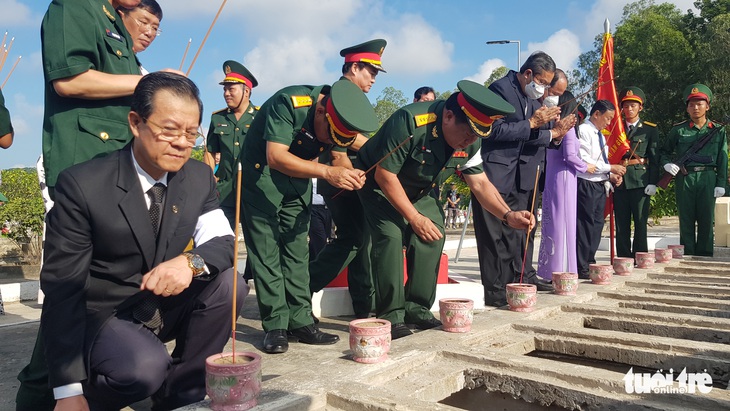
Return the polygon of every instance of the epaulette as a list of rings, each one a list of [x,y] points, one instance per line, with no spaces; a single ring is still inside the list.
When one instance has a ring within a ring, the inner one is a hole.
[[[293,108],[310,107],[313,103],[311,96],[306,95],[304,96],[291,96],[291,100],[293,105]]]
[[[658,126],[654,123],[646,121],[643,121],[643,124],[651,127],[656,127]]]
[[[427,113],[425,114],[415,115],[414,118],[416,125],[416,127],[419,127],[435,122],[438,116],[434,113]]]
[[[217,114],[224,112],[228,110],[228,108],[224,108],[217,111],[214,111],[212,114],[212,115]]]

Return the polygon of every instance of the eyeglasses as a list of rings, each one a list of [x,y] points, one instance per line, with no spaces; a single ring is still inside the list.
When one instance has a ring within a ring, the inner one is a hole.
[[[162,30],[156,25],[153,24],[148,21],[142,21],[137,18],[133,18],[133,19],[140,28],[140,30],[141,28],[143,33],[152,32],[153,36],[158,36],[162,34]]]
[[[162,126],[153,122],[147,118],[143,118],[143,122],[153,125],[161,130],[155,134],[155,137],[163,141],[172,143],[183,137],[191,147],[195,146],[197,139],[204,136],[198,131],[189,131],[174,129]]]

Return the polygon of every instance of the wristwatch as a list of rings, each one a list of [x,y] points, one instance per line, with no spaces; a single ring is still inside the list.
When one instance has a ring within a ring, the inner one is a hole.
[[[205,272],[205,263],[202,257],[196,254],[188,252],[182,253],[187,259],[189,268],[192,270],[194,278],[203,275]]]

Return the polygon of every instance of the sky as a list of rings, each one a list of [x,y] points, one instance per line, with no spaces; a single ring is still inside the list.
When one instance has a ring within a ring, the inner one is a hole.
[[[458,81],[464,79],[484,82],[495,68],[503,66],[518,70],[518,44],[486,45],[487,40],[519,40],[519,61],[523,62],[533,51],[542,50],[551,55],[559,68],[567,70],[575,68],[579,54],[591,49],[596,36],[602,33],[604,19],[610,19],[612,32],[620,20],[626,0],[522,1],[517,3],[488,0],[256,0],[228,0],[190,72],[190,78],[199,86],[204,105],[203,128],[206,133],[211,113],[225,107],[219,82],[223,79],[222,62],[231,59],[243,63],[259,81],[250,98],[258,106],[281,87],[297,84],[330,84],[339,78],[343,61],[338,50],[375,38],[385,38],[388,43],[381,59],[387,72],[378,75],[368,97],[373,104],[386,86],[401,90],[410,102],[416,88],[427,84],[440,92],[454,89]],[[15,141],[9,149],[0,151],[0,169],[34,166],[40,154],[43,111],[43,78],[40,36],[41,21],[50,1],[40,0],[0,0],[0,35],[8,32],[6,43],[14,40],[0,76],[0,84],[9,78],[2,91],[15,129]],[[157,0],[163,9],[162,33],[139,58],[145,68],[151,71],[180,67],[188,41],[193,39],[182,71],[187,71],[221,4],[221,0]],[[669,0],[682,11],[693,9],[693,0]],[[13,64],[20,55],[18,66],[8,78]]]

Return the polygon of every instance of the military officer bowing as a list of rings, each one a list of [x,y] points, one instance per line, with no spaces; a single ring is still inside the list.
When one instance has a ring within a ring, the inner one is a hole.
[[[264,330],[264,351],[268,353],[282,353],[288,350],[287,330],[290,337],[309,344],[332,344],[339,340],[337,336],[321,332],[313,323],[309,285],[307,232],[309,227],[311,198],[311,178],[321,178],[338,188],[350,190],[361,188],[365,179],[363,171],[337,166],[330,166],[312,161],[334,145],[346,147],[354,142],[357,134],[375,130],[378,124],[373,108],[361,90],[350,81],[342,80],[331,86],[289,86],[275,93],[263,106],[253,122],[243,147],[242,161],[243,173],[242,189],[243,223],[245,239],[255,278],[256,292]]]
[[[430,311],[435,298],[438,265],[444,243],[444,214],[436,199],[429,195],[434,187],[440,186],[450,176],[462,168],[469,158],[478,153],[481,145],[477,139],[489,137],[493,120],[515,111],[513,107],[493,92],[474,82],[463,80],[458,83],[459,91],[450,96],[448,100],[414,103],[395,112],[383,125],[375,136],[359,151],[355,166],[362,169],[367,169],[383,159],[358,194],[363,204],[373,243],[372,257],[377,317],[391,321],[391,338],[396,339],[412,334],[406,323],[413,324],[416,328],[427,329],[442,325]],[[468,185],[484,208],[514,228],[527,229],[535,222],[529,211],[511,211],[483,171],[481,165],[463,170],[463,174]],[[404,244],[406,249],[408,279],[404,287],[403,258]]]

